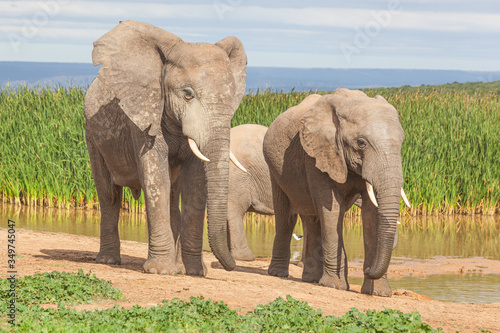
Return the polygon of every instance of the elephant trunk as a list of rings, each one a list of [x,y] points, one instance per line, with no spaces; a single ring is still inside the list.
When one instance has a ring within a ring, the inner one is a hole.
[[[378,204],[377,220],[377,224],[375,252],[373,260],[365,270],[365,274],[371,279],[379,279],[386,273],[390,262],[397,230],[397,221],[399,214],[399,210],[401,194],[402,177],[401,164],[394,168],[397,170],[385,169],[384,174],[394,175],[391,177],[385,177],[380,181],[373,182],[374,187]]]
[[[228,194],[229,168],[230,117],[220,117],[221,119],[213,119],[211,126],[211,136],[206,147],[205,146],[204,152],[210,161],[205,163],[205,171],[207,187],[207,214],[208,236],[210,246],[215,256],[226,270],[233,270],[236,265],[234,260],[230,253],[227,241],[227,216]]]

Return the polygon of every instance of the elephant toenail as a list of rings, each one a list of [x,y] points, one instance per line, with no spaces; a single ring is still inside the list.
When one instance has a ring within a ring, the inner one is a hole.
[[[346,287],[342,285],[338,288],[341,290],[346,290]]]
[[[167,275],[168,274],[166,270],[162,270],[161,273],[163,275]]]
[[[153,274],[157,274],[157,269],[155,268],[151,268],[149,271],[149,273]]]

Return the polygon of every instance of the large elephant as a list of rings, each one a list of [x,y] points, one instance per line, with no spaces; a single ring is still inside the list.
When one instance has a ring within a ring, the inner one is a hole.
[[[365,277],[362,289],[363,293],[387,296],[392,294],[386,275],[395,241],[403,179],[400,150],[405,135],[399,122],[397,110],[381,96],[370,98],[362,92],[339,89],[328,96],[311,95],[276,118],[269,128],[264,140],[264,156],[270,168],[276,221],[276,232],[271,263],[268,271],[270,275],[287,276],[290,257],[290,242],[297,215],[300,214],[307,230],[307,238],[302,279],[308,282],[317,282],[321,285],[348,290],[346,257],[342,234],[344,213],[361,193],[365,256],[364,267]]]
[[[234,164],[230,164],[229,171],[228,204],[228,235],[231,253],[234,259],[249,261],[254,260],[255,257],[248,245],[243,226],[243,219],[246,212],[253,212],[265,215],[274,215],[273,206],[271,184],[269,169],[264,159],[262,150],[263,142],[267,127],[254,124],[247,124],[233,127],[230,132],[230,148],[243,168],[239,168]],[[190,190],[182,182],[192,177],[188,168],[186,173],[183,169],[172,190],[172,202],[179,203],[179,194],[182,200],[181,207],[189,207],[192,197],[180,194]],[[180,218],[183,226],[187,223],[186,218],[187,210],[183,208],[183,213],[179,212],[179,205],[172,204],[171,211],[172,224],[180,225]]]
[[[182,252],[186,273],[205,276],[206,270],[202,260],[202,235],[205,203],[208,211],[208,229],[210,245],[214,253],[225,269],[234,270],[235,263],[228,249],[226,231],[228,174],[230,155],[230,121],[244,94],[245,88],[247,58],[241,42],[236,37],[228,37],[214,44],[189,43],[161,29],[145,23],[126,20],[95,41],[92,56],[94,65],[102,65],[98,76],[88,89],[84,103],[86,139],[95,183],[101,208],[101,224],[100,247],[96,260],[101,263],[117,264],[121,262],[118,223],[123,187],[129,187],[136,199],[144,191],[149,234],[148,256],[143,268],[148,273],[169,274],[177,273],[175,243],[170,221],[169,209],[171,184],[183,168],[199,170],[187,182],[192,190],[188,193],[195,204],[190,213],[190,224],[181,230]]]

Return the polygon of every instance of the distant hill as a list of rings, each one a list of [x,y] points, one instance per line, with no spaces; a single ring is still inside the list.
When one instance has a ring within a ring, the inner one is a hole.
[[[419,70],[397,69],[323,69],[317,68],[309,69],[262,67],[247,67],[247,91],[254,91],[268,88],[278,91],[282,90],[287,91],[294,89],[301,91],[322,90],[330,91],[340,87],[353,88],[368,88],[431,85],[438,85],[456,82],[460,83],[471,82],[490,82],[500,80],[500,72],[490,72],[447,70]],[[96,76],[99,68],[91,64],[71,63],[8,62],[0,62],[0,88],[7,85],[16,86],[20,84],[47,86],[67,85],[78,86],[88,86]]]

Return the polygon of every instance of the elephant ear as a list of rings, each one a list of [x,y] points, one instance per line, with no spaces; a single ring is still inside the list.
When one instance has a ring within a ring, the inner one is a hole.
[[[337,109],[343,97],[331,95],[325,96],[320,99],[302,116],[299,130],[301,143],[306,153],[316,159],[316,167],[323,172],[325,172],[335,181],[339,183],[344,183],[347,178],[347,167],[340,139],[340,130]]]
[[[235,98],[233,104],[233,109],[235,112],[241,102],[246,88],[247,57],[243,45],[239,39],[233,36],[229,36],[218,42],[214,44],[223,49],[227,54],[229,58],[231,64],[231,68],[235,82],[236,86],[235,93]]]
[[[342,96],[346,98],[352,98],[350,99],[359,98],[368,98],[368,96],[363,92],[359,90],[350,90],[346,88],[339,88],[332,92],[332,95]]]
[[[388,103],[386,99],[382,96],[381,95],[377,95],[373,98],[384,101]]]
[[[124,21],[108,32],[95,42],[92,57],[94,65],[102,64],[98,78],[103,81],[119,100],[119,105],[127,116],[143,131],[149,128],[148,134],[154,136],[160,132],[161,121],[164,105],[164,96],[161,79],[162,69],[166,61],[169,49],[177,42],[183,42],[180,38],[161,29],[145,23],[133,21]]]

